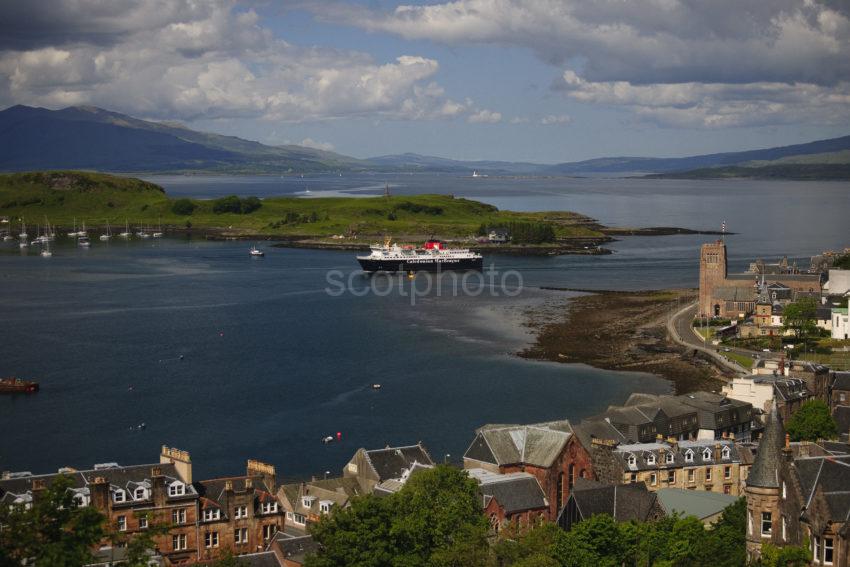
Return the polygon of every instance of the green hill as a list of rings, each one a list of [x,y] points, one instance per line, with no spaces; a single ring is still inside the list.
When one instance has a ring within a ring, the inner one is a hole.
[[[559,238],[602,236],[591,219],[571,212],[520,213],[500,210],[487,204],[445,195],[428,195],[357,198],[350,197],[316,198],[275,197],[261,200],[232,198],[211,200],[172,199],[157,185],[136,179],[86,172],[56,171],[0,175],[0,216],[11,218],[13,229],[18,218],[23,218],[29,224],[44,224],[46,218],[53,225],[68,227],[85,222],[87,227],[99,230],[108,223],[114,227],[145,225],[178,228],[207,229],[235,236],[326,238],[339,234],[375,237],[386,235],[400,239],[421,240],[432,235],[439,237],[467,237],[476,233],[481,225],[506,225],[512,222],[550,224]]]

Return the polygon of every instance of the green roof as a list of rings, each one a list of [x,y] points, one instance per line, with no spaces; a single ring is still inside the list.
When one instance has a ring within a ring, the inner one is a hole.
[[[712,492],[674,488],[663,488],[657,491],[659,501],[666,512],[670,514],[676,512],[685,516],[694,516],[701,520],[710,517],[719,513],[724,509],[738,500],[738,496]]]
[[[844,315],[848,314],[848,307],[836,307],[832,308],[832,310],[833,314],[834,313],[844,314]]]

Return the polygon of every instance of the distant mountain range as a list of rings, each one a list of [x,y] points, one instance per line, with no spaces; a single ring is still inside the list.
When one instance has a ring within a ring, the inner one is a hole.
[[[468,175],[475,171],[483,175],[627,175],[654,174],[664,176],[699,178],[741,176],[753,177],[846,178],[850,159],[850,136],[782,147],[677,158],[613,157],[557,164],[496,161],[462,161],[410,153],[359,159],[332,152],[294,145],[271,146],[230,136],[194,131],[180,124],[146,121],[95,107],[71,107],[56,111],[17,105],[0,112],[0,170],[11,171],[58,169],[89,169],[117,172],[157,173],[162,172],[259,173],[301,173],[335,171],[441,172]]]

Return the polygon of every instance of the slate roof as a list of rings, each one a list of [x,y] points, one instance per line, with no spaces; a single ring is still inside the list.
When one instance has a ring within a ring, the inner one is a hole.
[[[677,400],[696,409],[700,428],[713,430],[722,429],[738,424],[749,422],[752,412],[752,404],[709,392],[699,391],[688,394],[676,396]],[[723,419],[723,423],[719,423],[720,419]]]
[[[312,536],[308,535],[300,536],[295,536],[281,532],[277,532],[273,541],[272,545],[276,545],[280,550],[284,558],[298,562],[303,563],[306,556],[319,550],[319,544],[313,540]]]
[[[224,497],[225,487],[227,481],[232,482],[234,492],[246,492],[246,479],[251,478],[252,484],[252,489],[257,496],[269,495],[273,494],[271,489],[265,483],[261,476],[239,476],[237,477],[228,477],[199,481],[194,483],[198,493],[203,497],[217,503],[223,501]]]
[[[730,286],[722,286],[715,289],[712,293],[714,299],[726,301],[745,302],[754,302],[757,298],[757,291],[751,286],[744,287]]]
[[[567,420],[526,425],[487,425],[478,429],[476,437],[463,457],[498,465],[505,465],[523,463],[548,469],[562,451],[573,434],[571,424]]]
[[[778,472],[785,433],[775,400],[767,417],[763,434],[752,466],[748,477],[746,481],[748,486],[767,488],[779,488]]]
[[[701,520],[716,515],[737,501],[739,497],[715,492],[691,490],[676,488],[662,488],[657,491],[660,504],[668,515],[675,513],[686,516],[694,516]]]
[[[652,443],[641,443],[620,445],[614,449],[613,453],[623,471],[660,470],[672,468],[692,467],[711,464],[725,464],[740,463],[740,458],[736,445],[731,439],[714,440],[680,441],[675,448],[665,441]],[[715,459],[714,451],[716,443],[721,445],[721,459]],[[723,459],[722,455],[723,448],[728,448],[729,458]],[[635,457],[634,465],[629,464],[630,455]],[[667,456],[673,454],[673,462],[667,462]],[[704,453],[708,449],[709,458],[704,458]]]
[[[578,438],[584,448],[589,451],[592,445],[592,439],[611,440],[621,443],[628,441],[616,428],[607,421],[603,419],[593,419],[591,420],[584,420],[578,425],[573,427],[574,433]]]
[[[281,565],[274,553],[269,551],[243,555],[239,555],[238,558],[239,565],[244,565],[244,567],[281,567]]]
[[[283,485],[282,489],[287,502],[284,502],[284,507],[293,512],[306,515],[311,513],[319,515],[321,511],[320,504],[323,500],[332,502],[333,506],[345,507],[353,496],[361,495],[362,491],[358,480],[354,477],[339,477],[312,481],[308,483],[295,483]],[[311,497],[311,506],[303,506],[303,496]]]
[[[835,372],[832,387],[835,390],[850,390],[850,372]]]
[[[810,398],[812,394],[808,389],[804,381],[799,378],[787,378],[782,376],[760,375],[753,376],[753,383],[773,383],[774,396],[778,399],[786,402],[791,401]]]
[[[416,463],[433,466],[434,462],[424,447],[420,444],[409,446],[364,451],[366,457],[381,481],[400,478]]]
[[[156,463],[123,467],[115,463],[107,463],[92,469],[80,471],[69,469],[62,474],[70,479],[71,483],[70,488],[88,496],[89,485],[93,484],[96,477],[103,477],[108,480],[111,492],[121,489],[127,491],[125,503],[129,505],[136,502],[132,497],[134,489],[140,486],[150,486],[151,471],[154,467],[158,467],[169,483],[180,480],[179,476],[173,463]],[[52,473],[39,475],[24,474],[11,478],[0,480],[0,502],[13,500],[17,497],[27,497],[31,496],[33,480],[41,480],[47,488],[61,473]],[[166,497],[170,501],[197,498],[197,492],[191,484],[186,484],[185,496]]]
[[[658,496],[653,492],[649,491],[644,483],[626,484],[615,484],[581,483],[577,481],[570,495],[583,519],[587,519],[594,515],[601,514],[608,514],[618,521],[623,522],[634,520],[642,522],[647,520],[652,512]]]
[[[836,522],[847,522],[850,517],[850,454],[841,456],[815,457],[795,459],[794,464],[801,487],[805,507],[808,507],[817,492],[822,492],[829,509],[829,520]]]
[[[547,508],[548,502],[542,489],[536,478],[529,473],[519,472],[504,474],[491,473],[482,469],[468,469],[468,474],[479,482],[479,489],[482,495],[484,508],[494,498],[507,514],[511,514],[528,510],[535,510]]]

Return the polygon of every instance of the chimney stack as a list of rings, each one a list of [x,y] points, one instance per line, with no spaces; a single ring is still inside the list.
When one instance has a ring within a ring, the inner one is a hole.
[[[108,480],[102,476],[96,476],[90,487],[90,500],[93,507],[100,511],[105,512],[109,509],[110,499],[110,493]]]
[[[185,484],[192,484],[192,465],[189,452],[163,445],[161,450],[160,463],[165,464],[174,464],[179,477]]]
[[[247,463],[247,476],[261,476],[266,485],[271,493],[276,492],[276,471],[274,466],[260,461],[251,459]]]

